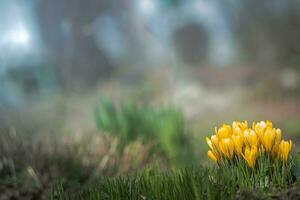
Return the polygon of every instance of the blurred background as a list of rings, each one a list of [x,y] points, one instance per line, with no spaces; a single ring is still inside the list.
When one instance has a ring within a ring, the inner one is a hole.
[[[0,173],[6,181],[0,186],[0,190],[7,191],[7,184],[14,184],[5,195],[18,195],[19,189],[24,187],[27,195],[44,195],[52,180],[62,177],[82,184],[98,175],[116,175],[133,172],[153,163],[165,168],[206,163],[206,146],[203,138],[214,131],[214,127],[237,120],[259,121],[271,120],[282,129],[285,138],[291,138],[297,143],[300,138],[300,1],[290,0],[259,1],[255,0],[103,0],[0,0]]]

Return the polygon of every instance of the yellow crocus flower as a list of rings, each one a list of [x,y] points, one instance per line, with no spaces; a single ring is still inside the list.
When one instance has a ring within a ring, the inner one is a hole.
[[[234,144],[232,139],[230,138],[225,138],[224,140],[223,138],[219,144],[220,149],[223,154],[223,156],[224,154],[227,158],[232,159],[234,151]]]
[[[273,125],[271,121],[267,120],[266,123],[266,128],[268,128],[272,129],[273,127]]]
[[[255,122],[253,122],[252,128],[256,133],[259,139],[262,140],[264,132],[265,132],[265,128],[267,127],[266,123],[263,121],[261,121],[257,123]]]
[[[214,149],[212,144],[211,139],[210,140],[207,136],[206,138],[206,142],[212,151]]]
[[[231,125],[224,124],[220,127],[215,129],[215,134],[210,137],[206,137],[206,142],[210,149],[208,152],[208,156],[213,160],[217,162],[222,156],[228,159],[232,159],[234,155],[238,156],[242,156],[246,161],[250,167],[254,167],[258,155],[271,154],[273,158],[279,158],[285,162],[287,162],[292,146],[292,141],[286,141],[282,140],[282,130],[274,128],[272,122],[267,120],[268,121],[253,122],[252,128],[248,128],[248,122],[246,121],[243,122],[235,121]]]
[[[235,121],[232,123],[232,127],[233,131],[235,130],[239,130],[243,132],[244,130],[248,128],[248,122],[246,121],[243,122]]]
[[[212,135],[211,138],[212,144],[216,146],[218,146],[219,140],[217,136],[216,135]]]
[[[246,129],[244,132],[244,136],[245,140],[249,146],[253,146],[257,147],[258,145],[258,138],[256,132],[251,129]]]
[[[246,147],[244,153],[245,154],[242,154],[247,163],[249,167],[253,168],[256,162],[256,160],[258,156],[258,152],[257,147],[253,146],[250,148],[251,147]]]
[[[271,121],[267,120],[268,121],[261,121],[257,123],[255,122],[253,122],[253,124],[252,128],[254,129],[258,129],[271,128],[272,130],[273,126],[273,125]]]
[[[207,152],[208,157],[212,160],[216,162],[218,162],[219,158],[217,154],[210,150]]]
[[[278,144],[280,143],[282,138],[282,134],[281,130],[277,128],[275,132],[276,137],[275,138],[275,143]]]
[[[266,151],[266,152],[270,152],[271,151],[275,141],[276,134],[276,130],[274,129],[270,129],[268,128],[265,132],[262,137],[262,140],[261,141]]]
[[[223,124],[222,127],[217,130],[217,135],[219,138],[220,139],[227,138],[231,136],[232,134],[231,126],[227,125],[228,124]]]
[[[232,124],[232,130],[233,134],[238,135],[242,135],[245,129],[246,130],[248,127],[248,122],[246,121],[242,122],[234,121]]]
[[[288,157],[292,147],[292,141],[290,140],[291,141],[286,141],[282,140],[279,145],[278,152],[279,155],[281,159],[285,162],[288,160]]]
[[[241,135],[243,131],[238,127],[234,127],[236,128],[232,128],[233,135]]]
[[[239,123],[241,122],[237,121],[233,121],[232,124],[232,126],[233,130],[235,128],[239,128]]]
[[[234,149],[237,155],[241,155],[242,153],[243,146],[244,142],[243,137],[240,135],[232,135],[232,138],[234,145],[235,148]]]
[[[252,129],[256,131],[258,131],[262,130],[266,128],[266,123],[264,121],[260,121],[260,122],[255,123],[257,122],[253,122]]]
[[[240,123],[240,127],[245,130],[246,129],[248,128],[248,121],[245,121]]]
[[[271,153],[273,157],[274,157],[278,156],[279,152],[279,143],[275,143],[272,149]]]
[[[219,140],[217,136],[216,135],[212,135],[211,138],[206,137],[206,142],[210,148],[212,150],[219,151]]]

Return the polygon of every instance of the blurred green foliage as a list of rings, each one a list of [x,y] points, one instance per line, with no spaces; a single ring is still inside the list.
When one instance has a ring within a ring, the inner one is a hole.
[[[159,149],[166,155],[168,159],[175,164],[190,164],[194,162],[195,158],[193,151],[192,140],[192,135],[184,119],[182,112],[175,108],[167,107],[156,107],[154,108],[148,105],[139,106],[130,102],[126,102],[118,106],[113,103],[108,97],[102,100],[100,105],[95,108],[95,119],[98,130],[119,137],[121,141],[121,144],[125,145],[132,141],[139,139],[146,143],[148,142],[155,141]]]

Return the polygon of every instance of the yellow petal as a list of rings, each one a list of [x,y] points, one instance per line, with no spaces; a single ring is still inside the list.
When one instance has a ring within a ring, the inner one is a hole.
[[[212,142],[207,136],[206,138],[206,142],[212,151],[214,149],[212,143]]]
[[[246,129],[244,132],[244,136],[245,140],[249,146],[257,146],[258,144],[258,138],[255,132],[256,131],[254,131],[251,129]]]
[[[232,135],[233,143],[234,143],[235,151],[237,155],[241,155],[242,154],[243,142],[243,138],[239,135]]]
[[[282,133],[280,129],[276,129],[275,136],[276,134],[275,139],[275,143],[278,144],[279,144],[282,138]]]
[[[278,155],[285,163],[288,160],[289,154],[291,150],[292,146],[292,141],[290,140],[291,141],[286,141],[282,140],[279,145]]]
[[[266,152],[270,152],[274,144],[275,140],[275,135],[276,137],[275,133],[276,135],[274,128],[273,130],[269,129],[267,129],[264,134],[263,137],[262,142],[265,148]]]
[[[218,158],[216,154],[214,154],[210,149],[207,153],[208,157],[212,160],[216,162],[218,161]]]
[[[218,133],[217,134],[220,139],[226,138],[230,137],[232,133],[231,132],[231,127],[229,125],[223,124],[221,128],[218,129]]]
[[[266,128],[268,128],[272,129],[273,127],[273,125],[271,121],[267,120],[266,123]]]
[[[250,168],[251,166],[251,168],[255,166],[253,165],[255,165],[258,154],[257,148],[255,147],[246,147],[243,156],[247,163]]]
[[[223,139],[221,143],[222,145],[222,152],[227,158],[232,159],[234,150],[234,144],[231,138],[227,138]]]
[[[216,135],[212,135],[211,137],[211,141],[213,146],[216,151],[219,151],[219,140],[217,136]]]

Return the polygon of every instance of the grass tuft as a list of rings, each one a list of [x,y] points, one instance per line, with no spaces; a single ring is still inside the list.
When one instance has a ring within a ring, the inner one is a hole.
[[[133,200],[144,199],[164,199],[168,200],[179,199],[185,200],[198,199],[248,199],[245,197],[252,197],[252,199],[261,199],[262,196],[266,199],[271,196],[286,195],[283,191],[284,188],[280,187],[268,187],[262,188],[255,185],[245,185],[241,184],[241,180],[237,179],[229,170],[225,170],[215,166],[201,166],[203,167],[187,168],[165,172],[155,169],[150,168],[141,173],[129,176],[124,176],[112,178],[102,178],[87,185],[77,192],[75,196],[70,193],[62,191],[60,186],[56,193],[59,193],[61,198],[74,199],[97,199],[102,200],[110,199],[123,200],[129,199]],[[300,189],[294,189],[295,194]]]

